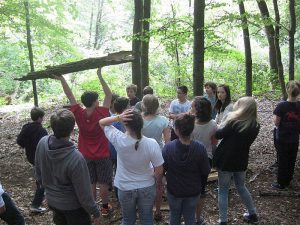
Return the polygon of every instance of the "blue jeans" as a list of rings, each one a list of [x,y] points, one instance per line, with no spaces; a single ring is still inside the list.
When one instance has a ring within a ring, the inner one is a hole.
[[[141,225],[153,225],[153,217],[152,212],[155,199],[156,195],[156,187],[154,184],[153,186],[137,189],[127,191],[123,191],[119,189],[118,192],[119,201],[122,209],[122,217],[123,215],[122,225],[135,225],[136,219],[136,208],[138,208],[138,211]]]
[[[3,199],[5,204],[6,210],[3,214],[0,215],[0,218],[5,221],[8,225],[25,225],[25,223],[24,219],[22,215],[18,209],[15,204],[7,193],[3,193],[2,196]]]
[[[194,225],[195,223],[195,216],[196,206],[198,202],[200,195],[199,195],[192,197],[188,197],[182,198],[176,197],[168,192],[167,197],[170,209],[170,225],[180,225],[181,223],[181,217],[183,214],[185,225]]]
[[[231,179],[233,177],[237,191],[247,209],[249,214],[256,214],[256,209],[252,199],[251,195],[245,185],[245,183],[246,171],[236,172],[220,171],[219,169],[218,174],[218,183],[219,187],[218,192],[218,202],[219,212],[220,222],[227,222],[228,199],[228,195]]]

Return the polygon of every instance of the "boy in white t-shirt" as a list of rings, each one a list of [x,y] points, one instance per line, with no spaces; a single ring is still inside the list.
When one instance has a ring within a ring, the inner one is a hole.
[[[177,87],[177,99],[173,100],[170,105],[169,112],[169,118],[173,120],[177,117],[176,116],[182,113],[185,113],[189,111],[191,107],[191,102],[188,100],[187,99],[188,88],[184,85]],[[171,134],[171,141],[178,138],[174,131],[174,130],[172,127]]]

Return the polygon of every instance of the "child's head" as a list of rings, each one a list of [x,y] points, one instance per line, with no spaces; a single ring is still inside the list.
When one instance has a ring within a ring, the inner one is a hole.
[[[195,117],[191,115],[186,115],[186,114],[182,116],[178,116],[175,120],[175,133],[180,137],[186,138],[190,137],[191,134],[194,128]]]
[[[120,96],[118,95],[114,93],[113,92],[110,106],[110,109],[111,113],[115,113],[114,105],[114,101]]]
[[[74,128],[75,124],[75,119],[74,114],[70,111],[66,109],[65,109],[57,111],[55,114],[53,114],[50,119],[50,124],[56,138],[60,139],[61,138],[66,138],[70,136]]]
[[[94,91],[86,91],[82,94],[81,99],[81,100],[84,106],[87,108],[95,107],[99,105],[98,97],[98,93]]]
[[[178,87],[177,88],[177,97],[179,101],[184,101],[186,98],[188,91],[188,90],[187,86],[183,85]]]
[[[153,95],[153,93],[154,93],[152,88],[149,86],[145,86],[143,90],[143,95],[145,95],[149,94]]]
[[[251,126],[256,125],[257,117],[257,106],[256,102],[253,97],[241,97],[233,106],[233,111],[229,113],[227,118],[225,121],[225,125],[226,123],[235,122],[240,122],[240,131],[241,131]]]
[[[45,112],[41,109],[37,107],[33,107],[35,108],[32,108],[30,113],[31,117],[31,119],[35,122],[40,122],[40,124],[43,120],[43,118],[45,114]]]
[[[230,102],[231,100],[230,89],[228,85],[222,84],[223,85],[219,85],[217,89],[217,93],[218,99],[219,100],[222,102]]]
[[[218,112],[223,112],[228,105],[230,104],[231,100],[230,90],[228,85],[222,84],[223,85],[219,85],[217,89],[217,95],[218,99],[216,103],[215,108],[216,108]]]
[[[139,145],[139,141],[142,137],[142,135],[141,131],[143,127],[143,119],[140,113],[136,112],[137,111],[132,111],[132,115],[131,120],[127,121],[126,120],[125,126],[126,130],[130,130],[128,131],[135,134],[138,140],[135,144],[135,149],[137,150]]]
[[[201,122],[208,122],[210,121],[212,117],[211,118],[212,111],[211,104],[209,100],[201,96],[196,96],[193,101],[192,106],[192,108],[195,112],[196,118]]]
[[[205,83],[205,86],[204,84],[206,94],[210,96],[216,94],[217,90],[217,85],[213,82],[209,81]]]
[[[156,114],[159,107],[159,102],[157,97],[151,94],[148,94],[144,96],[142,100],[142,110],[145,116],[150,115],[154,115]]]
[[[129,99],[125,97],[119,97],[117,98],[116,98],[113,104],[114,111],[118,114],[120,114],[129,107]]]
[[[129,99],[133,99],[136,95],[137,91],[137,85],[133,84],[131,84],[127,86],[126,89],[127,95]]]
[[[286,90],[288,95],[293,98],[297,98],[297,97],[300,93],[300,83],[299,81],[291,80],[293,81],[289,81],[286,86]]]

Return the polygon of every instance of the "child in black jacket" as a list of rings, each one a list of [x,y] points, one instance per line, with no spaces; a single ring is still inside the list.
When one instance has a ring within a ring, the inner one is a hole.
[[[48,134],[45,128],[42,127],[42,124],[43,118],[45,114],[43,110],[37,107],[34,107],[31,111],[31,118],[33,122],[28,123],[23,126],[21,131],[17,138],[17,144],[23,148],[25,148],[25,151],[27,159],[34,167],[35,161],[35,154],[37,145],[41,138],[47,135]],[[44,188],[37,181],[36,184],[36,189],[34,198],[31,205],[30,209],[32,212],[36,212],[38,213],[43,212],[47,209],[41,207],[42,202],[44,198]]]

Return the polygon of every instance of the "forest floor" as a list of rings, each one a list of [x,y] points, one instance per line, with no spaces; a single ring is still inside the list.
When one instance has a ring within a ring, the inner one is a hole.
[[[258,137],[251,147],[247,180],[247,185],[255,201],[260,220],[260,224],[271,225],[300,225],[300,199],[299,195],[300,187],[300,154],[296,164],[294,179],[291,186],[286,190],[278,193],[280,195],[290,195],[289,197],[285,196],[272,196],[268,197],[260,196],[261,192],[275,192],[271,188],[271,183],[276,181],[276,174],[268,168],[275,162],[275,150],[273,146],[273,137],[272,133],[273,127],[272,116],[272,112],[277,102],[272,101],[265,99],[258,100],[259,110],[259,120],[261,124],[261,129]],[[43,214],[32,214],[29,210],[29,206],[33,197],[35,182],[33,176],[33,171],[31,166],[27,161],[23,150],[19,148],[16,142],[16,138],[21,129],[22,125],[29,121],[29,107],[11,106],[8,111],[6,107],[0,107],[0,180],[3,186],[15,201],[25,217],[26,225],[52,225],[52,212],[48,211]],[[217,224],[218,218],[217,195],[214,191],[217,185],[215,181],[214,183],[209,183],[207,188],[208,192],[204,212],[204,216],[208,225],[213,225]],[[245,209],[234,188],[230,195],[229,210],[229,224],[239,225],[244,224],[242,217]],[[121,213],[113,193],[111,193],[112,199],[112,203],[115,209],[113,214],[110,218],[104,219],[102,224],[121,224]],[[46,116],[44,126],[51,132],[49,128],[49,118],[52,112],[62,107],[60,106],[51,106],[47,105]],[[155,224],[168,224],[169,214],[167,203],[164,201],[163,212],[163,220]],[[74,133],[73,140],[77,139],[77,132]],[[1,220],[0,225],[5,225]]]

